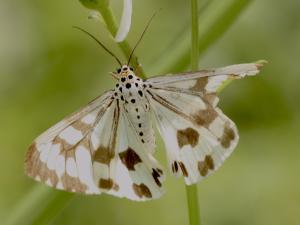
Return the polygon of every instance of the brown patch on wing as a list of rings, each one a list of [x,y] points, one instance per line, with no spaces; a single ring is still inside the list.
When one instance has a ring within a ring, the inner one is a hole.
[[[261,70],[264,65],[268,63],[266,60],[261,60],[257,62],[256,61],[255,65],[258,70]]]
[[[188,173],[185,166],[183,162],[179,162],[179,165],[183,174],[184,177],[188,177]]]
[[[36,143],[34,143],[29,147],[25,160],[25,170],[28,175],[34,178],[38,178],[44,183],[50,180],[51,186],[56,187],[57,184],[59,179],[55,171],[56,170],[50,170],[45,163],[40,160],[40,152],[37,150]]]
[[[205,88],[208,83],[208,77],[202,77],[198,79],[197,78],[196,84],[189,90],[201,92],[205,92]]]
[[[229,148],[230,146],[231,141],[235,139],[235,134],[234,130],[230,127],[229,126],[227,123],[224,128],[223,134],[220,140],[221,144],[224,148]]]
[[[66,140],[61,138],[57,135],[53,140],[52,143],[55,144],[61,144],[61,148],[64,150],[68,150],[74,147],[76,144],[72,145],[67,142]]]
[[[112,179],[105,179],[101,178],[99,181],[98,186],[103,189],[107,189],[109,190],[113,188],[114,183]]]
[[[210,155],[206,155],[204,160],[203,161],[199,161],[198,164],[198,168],[199,172],[202,176],[206,176],[208,174],[209,170],[213,170],[215,168],[213,159]]]
[[[109,165],[111,161],[115,156],[115,149],[116,143],[117,131],[119,120],[119,105],[117,100],[117,105],[114,111],[114,117],[111,129],[109,126],[107,133],[111,131],[110,139],[109,142],[108,147],[101,145],[97,148],[93,155],[93,160],[97,162]]]
[[[91,129],[92,125],[93,124],[87,124],[81,121],[82,120],[79,120],[75,121],[72,125],[73,128],[82,132],[82,134],[85,134],[86,133]]]
[[[208,155],[207,154],[205,158],[206,164],[210,170],[213,170],[215,168],[214,163],[212,156]]]
[[[101,146],[101,144],[95,152],[94,151],[93,157],[93,161],[94,161],[105,164],[109,165],[111,160],[114,158],[115,154],[113,150],[107,147]]]
[[[80,182],[79,178],[70,176],[65,173],[61,178],[61,181],[64,189],[70,192],[74,192],[85,193],[87,189],[87,185]]]
[[[34,141],[29,147],[25,157],[25,171],[28,175],[32,175],[31,174],[33,170],[33,167],[36,161],[39,160],[39,154],[36,145],[36,144]]]
[[[84,138],[84,139],[80,141],[80,145],[84,147],[90,151],[91,153],[93,150],[90,143],[90,139],[88,138]]]
[[[217,98],[217,95],[213,93],[211,94],[205,94],[203,97],[204,100],[211,105],[214,106],[216,98]]]
[[[98,186],[103,189],[111,190],[112,189],[116,191],[120,190],[119,189],[119,185],[115,183],[114,183],[112,179],[105,179],[101,178],[99,181]]]
[[[64,190],[71,192],[85,193],[87,189],[87,185],[81,182],[79,178],[77,177],[73,177],[67,174],[67,171],[65,170],[64,174],[60,177]],[[73,148],[67,151],[65,151],[65,150],[60,153],[62,155],[65,157],[65,163],[69,158],[73,158],[76,163],[75,150],[75,149],[73,146]]]
[[[218,115],[218,114],[211,106],[207,106],[208,108],[204,110],[200,110],[196,113],[192,115],[192,118],[195,123],[200,126],[208,127],[214,120]]]
[[[138,185],[134,183],[133,185],[133,189],[136,195],[141,198],[144,196],[148,198],[151,198],[152,196],[152,195],[149,189],[146,185],[142,183],[139,185]]]
[[[160,188],[162,185],[159,179],[159,178],[161,175],[160,176],[160,171],[157,169],[152,168],[152,175],[156,183]]]
[[[55,170],[50,170],[45,163],[40,160],[40,152],[37,150],[35,142],[29,148],[29,150],[26,156],[25,165],[25,169],[27,174],[32,177],[36,179],[39,178],[42,182],[46,183],[49,179],[50,180],[51,186],[56,187],[59,181],[59,179],[57,175]],[[87,190],[87,186],[85,184],[81,183],[79,179],[68,175],[66,173],[60,178],[64,189],[71,192],[76,191],[74,192],[79,192],[83,193]],[[60,154],[64,154],[65,158],[65,159],[69,157],[74,157],[74,150],[69,150],[71,151],[65,151],[60,153]]]
[[[75,148],[73,148],[67,151],[61,151],[63,152],[59,153],[65,157],[65,161],[66,160],[69,158],[73,158],[76,163],[75,152]]]
[[[198,143],[199,137],[199,133],[194,129],[189,127],[183,130],[178,130],[177,133],[177,138],[179,147],[181,148],[186,145],[192,145],[190,146],[195,147]]]
[[[134,150],[129,147],[127,150],[120,153],[119,154],[120,158],[122,162],[127,168],[129,170],[135,170],[134,166],[142,161],[139,156],[138,156]]]

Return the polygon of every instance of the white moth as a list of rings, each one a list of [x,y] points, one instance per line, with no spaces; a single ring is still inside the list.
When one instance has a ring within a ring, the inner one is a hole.
[[[57,189],[86,194],[99,194],[104,193],[139,201],[148,200],[158,198],[163,194],[163,183],[165,175],[165,171],[154,157],[155,149],[155,139],[153,127],[154,120],[164,141],[171,173],[177,176],[183,176],[187,185],[194,184],[211,174],[219,168],[236,147],[239,138],[236,126],[217,106],[218,101],[217,90],[227,81],[257,74],[264,62],[233,65],[221,68],[204,70],[180,74],[159,76],[144,80],[135,75],[133,68],[129,67],[130,56],[128,62],[111,75],[118,80],[115,88],[106,92],[78,111],[67,117],[37,137],[31,145],[27,153],[25,163],[26,174],[35,179]],[[104,47],[113,56],[120,62],[115,56]],[[102,43],[96,41],[103,47]]]
[[[198,182],[218,169],[232,152],[238,142],[238,133],[235,125],[217,106],[218,99],[216,92],[223,83],[230,79],[236,79],[257,74],[262,64],[258,63],[249,63],[229,66],[225,67],[181,74],[160,76],[144,80],[135,75],[132,68],[124,64],[114,75],[118,80],[114,89],[106,92],[75,113],[69,116],[39,136],[28,149],[25,165],[27,174],[35,179],[55,188],[73,192],[92,194],[106,193],[135,200],[147,200],[160,197],[163,192],[162,186],[165,172],[154,157],[155,140],[151,117],[153,114],[157,126],[165,144],[171,173],[177,176],[183,176],[187,185]]]

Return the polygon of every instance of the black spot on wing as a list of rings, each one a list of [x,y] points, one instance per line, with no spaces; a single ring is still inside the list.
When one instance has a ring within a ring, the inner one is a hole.
[[[142,161],[141,159],[133,149],[129,147],[127,150],[120,153],[119,154],[120,158],[122,162],[127,168],[129,170],[135,171],[133,170],[135,170],[134,166]]]
[[[159,179],[161,176],[158,170],[153,168],[152,169],[152,175],[156,183],[160,188],[162,185]]]

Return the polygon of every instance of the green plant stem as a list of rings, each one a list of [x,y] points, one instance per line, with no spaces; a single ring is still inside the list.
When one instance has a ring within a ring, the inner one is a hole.
[[[198,196],[197,185],[189,185],[191,186],[186,185],[186,191],[188,207],[189,220],[189,224],[192,225],[201,225],[200,213],[198,201]]]
[[[98,10],[101,14],[108,30],[114,38],[117,32],[117,27],[114,16],[113,16],[111,8],[109,5],[105,5],[107,6],[98,7]],[[131,59],[131,63],[133,67],[137,70],[139,74],[138,75],[142,77],[144,79],[146,78],[143,70],[138,61],[137,55],[133,54]],[[126,58],[128,59],[132,51],[132,49],[127,40],[123,40],[125,41],[118,43],[119,46]]]
[[[199,33],[198,28],[199,30],[198,21],[198,0],[191,0],[191,70],[194,71],[198,70],[199,50],[198,52],[199,46]],[[201,223],[200,218],[200,214],[198,198],[197,185],[189,185],[191,186],[186,185],[186,191],[188,207],[189,220],[189,224],[192,225],[200,225]]]
[[[194,71],[198,70],[199,48],[199,41],[198,20],[198,0],[191,0],[191,69]]]
[[[211,1],[199,16],[198,18],[201,22],[201,28],[199,32],[199,48],[198,50],[199,56],[202,56],[208,48],[214,44],[229,28],[237,19],[243,11],[253,0],[211,0]],[[165,60],[155,60],[152,64],[157,74],[163,74],[173,72],[181,72],[187,69],[190,64],[190,39],[189,35],[188,26],[184,26],[188,28],[183,28],[179,35],[175,35],[175,41],[171,43],[172,44],[161,51],[160,58]]]

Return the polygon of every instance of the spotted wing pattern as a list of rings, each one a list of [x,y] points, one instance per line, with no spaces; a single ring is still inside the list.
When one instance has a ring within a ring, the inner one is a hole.
[[[25,170],[27,174],[37,180],[45,183],[52,187],[59,189],[63,189],[72,192],[89,193],[100,193],[98,188],[93,179],[92,166],[92,154],[90,148],[91,143],[90,141],[91,132],[96,123],[102,122],[105,111],[111,107],[112,101],[110,98],[111,93],[107,92],[102,96],[93,101],[85,107],[72,115],[66,118],[46,131],[33,141],[26,155],[25,166]]]
[[[193,184],[207,176],[220,167],[236,146],[238,141],[238,133],[235,125],[217,106],[218,99],[216,93],[221,86],[229,80],[254,75],[259,71],[262,63],[251,63],[230,66],[222,68],[169,76],[154,77],[144,81],[131,74],[121,78],[114,91],[109,91],[99,97],[77,112],[66,118],[36,138],[26,154],[25,167],[27,174],[36,180],[58,189],[87,194],[97,194],[106,193],[139,201],[148,200],[160,197],[163,193],[162,184],[164,180],[164,171],[153,156],[155,145],[154,134],[150,117],[153,113],[166,146],[170,169],[173,174],[184,177],[187,184]]]
[[[26,157],[25,165],[26,173],[35,179],[55,188],[73,192],[88,194],[100,194],[103,192],[121,197],[125,197],[134,200],[147,200],[159,197],[162,193],[163,172],[161,168],[153,157],[150,152],[144,151],[137,137],[136,133],[118,100],[112,98],[112,93],[108,92],[85,107],[48,130],[38,137],[30,147]]]
[[[162,169],[149,151],[145,147],[138,137],[137,132],[123,104],[120,104],[119,100],[116,100],[114,109],[108,110],[105,115],[109,117],[114,114],[114,120],[105,117],[102,123],[98,123],[94,130],[92,138],[92,142],[96,146],[92,146],[92,149],[97,149],[93,157],[93,167],[94,179],[101,191],[120,197],[125,197],[134,200],[142,201],[160,197],[163,192],[162,185],[164,178]],[[115,131],[111,133],[106,131],[111,127]]]
[[[118,143],[117,150],[120,159],[122,163],[119,163],[119,168],[117,169],[116,180],[120,180],[122,184],[129,181],[131,190],[126,191],[126,193],[131,193],[131,199],[138,200],[145,200],[157,198],[161,196],[164,192],[162,188],[162,184],[165,178],[164,173],[162,168],[153,156],[151,152],[146,149],[144,143],[140,141],[140,138],[135,129],[134,124],[127,113],[121,110],[121,117],[120,130],[119,134],[123,136],[119,138],[120,142]],[[126,179],[129,175],[130,179]]]
[[[228,80],[241,78],[248,75],[255,75],[258,71],[262,64],[247,64],[235,65],[222,68],[166,77],[157,77],[147,80],[152,86],[147,93],[160,133],[164,141],[166,147],[169,164],[172,173],[178,176],[183,175],[187,184],[193,184],[207,176],[220,167],[236,146],[239,138],[235,124],[227,117],[222,112],[217,106],[217,99],[216,92],[221,85]]]

